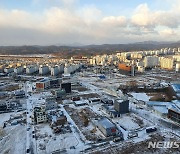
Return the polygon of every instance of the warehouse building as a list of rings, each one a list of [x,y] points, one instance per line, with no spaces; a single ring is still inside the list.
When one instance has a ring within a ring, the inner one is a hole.
[[[103,135],[107,137],[112,136],[116,136],[117,130],[115,124],[113,124],[110,120],[105,117],[101,119],[98,121],[98,126],[97,126],[99,129],[103,134]]]

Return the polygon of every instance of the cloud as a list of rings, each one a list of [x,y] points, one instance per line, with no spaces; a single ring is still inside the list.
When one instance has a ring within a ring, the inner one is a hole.
[[[33,22],[32,21],[32,15],[29,13],[25,11],[21,10],[14,9],[10,11],[8,10],[2,10],[1,8],[0,13],[0,26],[5,26],[20,27],[31,27]]]
[[[154,26],[154,17],[152,13],[150,11],[147,5],[148,4],[142,4],[140,5],[136,8],[135,13],[132,17],[131,20],[132,20],[132,24],[136,25],[134,26],[146,27],[150,27]]]
[[[117,16],[119,17],[111,16],[107,16],[109,17],[105,17],[102,19],[102,23],[107,25],[111,26],[115,27],[113,26],[118,27],[126,27],[127,25],[127,20],[125,16]]]
[[[84,7],[78,11],[77,12],[77,16],[80,16],[85,23],[89,25],[89,24],[93,24],[99,22],[99,19],[100,21],[102,17],[102,13],[101,10],[98,9],[94,6],[88,6]]]
[[[168,27],[172,28],[176,28],[178,27],[180,23],[179,18],[180,18],[180,14],[175,12],[169,11],[170,12],[158,11],[160,12],[155,12],[154,15],[155,19],[154,20],[156,21],[154,21],[156,25],[159,25]]]
[[[157,26],[165,26],[171,28],[176,28],[178,27],[180,23],[179,19],[180,17],[180,13],[179,15],[180,8],[178,11],[178,6],[176,9],[172,9],[168,11],[151,11],[148,6],[147,4],[140,4],[136,9],[133,16],[132,15],[131,21],[134,26],[155,28]]]
[[[42,29],[49,32],[58,33],[70,31],[76,30],[77,27],[82,26],[83,22],[80,17],[76,16],[74,13],[69,11],[70,10],[55,8],[51,8],[51,9],[46,11],[44,15],[44,20],[41,24]]]
[[[78,0],[59,0],[62,1],[65,6],[71,6],[75,4]]]
[[[108,15],[104,15],[104,12],[96,7],[95,5],[91,5],[80,7],[74,7],[79,0],[45,0],[50,3],[55,2],[63,4],[61,7],[56,7],[52,6],[43,10],[42,13],[30,12],[23,10],[16,9],[8,10],[4,9],[0,9],[0,30],[1,34],[0,39],[1,44],[6,43],[10,43],[14,41],[15,43],[20,44],[20,42],[28,44],[47,44],[69,43],[77,42],[82,43],[88,44],[95,43],[111,43],[132,42],[137,40],[142,41],[140,40],[160,39],[164,36],[172,36],[179,32],[180,18],[179,10],[180,12],[180,4],[178,1],[177,5],[172,5],[171,9],[166,11],[158,10],[151,10],[147,4],[141,4],[135,8],[131,15],[128,17],[120,14],[116,16]],[[34,0],[34,3],[39,3],[43,0]],[[7,34],[5,36],[4,30]]]
[[[159,32],[160,34],[160,35],[168,37],[172,37],[173,35],[173,38],[176,34],[174,30],[167,28],[169,29],[164,29]]]

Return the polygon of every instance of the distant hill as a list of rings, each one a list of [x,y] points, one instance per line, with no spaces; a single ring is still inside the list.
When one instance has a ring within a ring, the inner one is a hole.
[[[176,42],[162,42],[150,41],[146,41],[144,42],[140,42],[128,44],[112,44],[92,45],[87,45],[83,46],[79,45],[79,47],[76,43],[76,46],[59,46],[55,45],[49,46],[40,46],[36,45],[32,46],[0,46],[0,54],[12,54],[16,55],[25,54],[53,54],[58,55],[58,56],[67,58],[71,56],[78,55],[87,55],[89,56],[97,54],[113,53],[117,51],[128,51],[147,50],[151,50],[164,48],[168,47],[169,48],[173,48],[180,47],[180,41]]]

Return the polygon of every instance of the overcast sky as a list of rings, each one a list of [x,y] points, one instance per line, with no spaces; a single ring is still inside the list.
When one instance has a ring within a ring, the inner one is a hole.
[[[0,0],[0,45],[52,45],[73,44],[77,43],[84,44],[125,43],[129,43],[150,40],[155,41],[176,41],[180,40],[180,0]]]

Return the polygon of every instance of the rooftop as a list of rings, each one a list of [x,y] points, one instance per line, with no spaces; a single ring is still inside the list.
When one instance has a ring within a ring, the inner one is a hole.
[[[110,120],[106,118],[103,118],[98,121],[100,125],[101,125],[105,128],[111,128],[116,126],[111,122],[110,121]]]
[[[40,80],[40,82],[46,82],[50,80],[47,78]]]
[[[180,93],[180,84],[173,84],[171,85],[173,89],[176,93]]]
[[[170,109],[180,114],[180,108],[178,107],[174,104],[173,104]]]
[[[146,104],[149,106],[168,106],[172,104],[171,102],[167,102],[153,101],[148,101]]]
[[[165,106],[153,106],[154,109],[160,113],[164,114],[168,114],[168,108]]]

